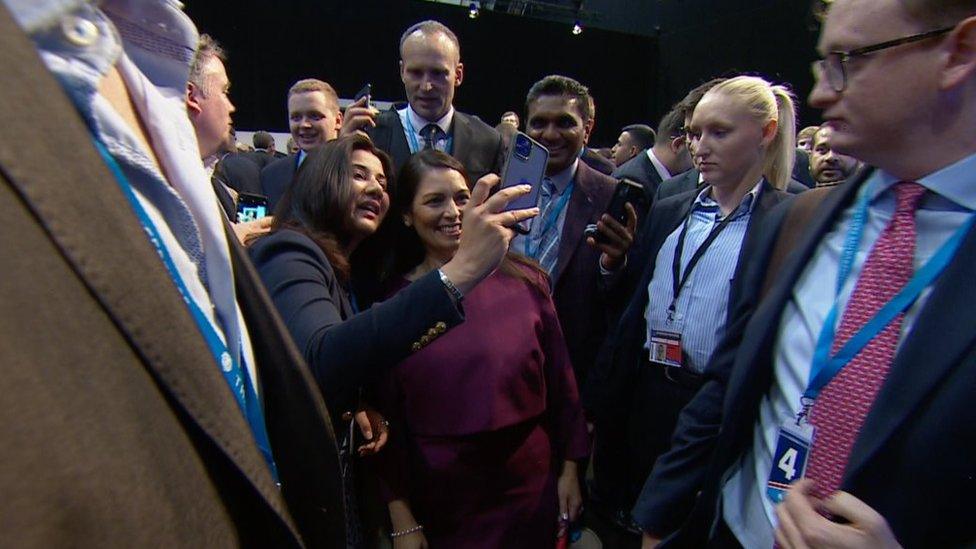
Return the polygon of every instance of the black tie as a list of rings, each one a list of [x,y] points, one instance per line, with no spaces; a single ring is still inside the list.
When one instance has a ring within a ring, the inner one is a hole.
[[[435,143],[441,131],[438,125],[432,123],[423,127],[420,132],[421,137],[424,139],[424,145],[423,150],[435,149]]]

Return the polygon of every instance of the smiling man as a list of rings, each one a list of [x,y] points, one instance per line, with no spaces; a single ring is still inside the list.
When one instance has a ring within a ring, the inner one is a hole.
[[[549,158],[539,198],[540,215],[533,221],[530,233],[513,240],[513,249],[537,260],[552,278],[553,297],[569,350],[578,384],[582,384],[605,332],[604,313],[597,284],[600,276],[600,250],[588,244],[584,234],[587,225],[597,224],[608,205],[617,181],[587,166],[578,158],[593,124],[588,89],[577,81],[564,76],[551,75],[534,84],[528,93],[526,103],[527,114],[526,133],[549,149]]]
[[[405,107],[385,112],[376,117],[374,126],[363,127],[377,146],[390,154],[398,170],[410,155],[423,149],[434,148],[451,154],[465,166],[472,183],[487,173],[500,173],[503,151],[501,135],[477,117],[456,111],[453,106],[455,92],[464,80],[464,66],[460,59],[460,45],[456,36],[447,26],[435,21],[423,21],[412,26],[403,33],[400,42],[400,78],[403,83],[408,103]]]
[[[976,322],[976,234],[972,228],[976,207],[976,124],[976,2],[969,0],[834,0],[821,33],[810,105],[821,110],[833,149],[875,166],[830,192],[799,196],[794,205],[820,194],[822,201],[754,314],[738,315],[708,367],[709,380],[683,412],[670,451],[659,459],[633,514],[646,532],[645,548],[664,536],[671,546],[822,547],[970,547],[976,539],[970,504],[976,458],[976,411],[971,404],[976,367],[973,326]],[[757,261],[772,250],[777,237],[771,232],[767,244],[756,252]],[[750,311],[759,298],[752,294],[738,306]]]
[[[289,89],[287,102],[290,132],[294,141],[299,149],[298,153],[277,160],[266,166],[261,173],[261,186],[269,202],[269,207],[273,209],[291,182],[295,172],[308,152],[337,137],[343,130],[343,117],[340,110],[338,96],[332,86],[325,82],[317,79],[304,79],[298,81]]]

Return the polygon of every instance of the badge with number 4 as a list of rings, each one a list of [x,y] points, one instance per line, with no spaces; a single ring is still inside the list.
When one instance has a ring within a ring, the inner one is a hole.
[[[791,484],[803,476],[813,439],[813,426],[808,423],[796,425],[795,421],[790,421],[780,427],[776,448],[773,457],[771,470],[767,484],[766,494],[774,504],[781,503]]]

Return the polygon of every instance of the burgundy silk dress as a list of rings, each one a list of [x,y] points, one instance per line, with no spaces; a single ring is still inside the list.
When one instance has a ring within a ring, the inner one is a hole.
[[[497,271],[464,297],[465,321],[434,340],[394,368],[378,388],[378,404],[391,422],[391,444],[377,456],[378,475],[385,500],[407,499],[432,548],[550,548],[555,546],[558,510],[556,482],[564,460],[584,458],[590,449],[574,375],[551,298],[525,281]],[[542,281],[543,277],[526,268],[526,272]]]

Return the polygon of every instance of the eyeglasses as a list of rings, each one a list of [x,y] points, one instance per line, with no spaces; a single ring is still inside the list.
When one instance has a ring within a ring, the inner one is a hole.
[[[812,67],[815,79],[825,78],[832,90],[838,93],[842,92],[846,89],[847,81],[847,64],[850,59],[894,47],[917,42],[945,34],[953,30],[956,26],[951,26],[879,43],[847,51],[831,51],[822,59],[813,62]]]

